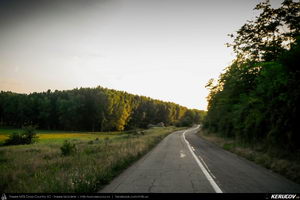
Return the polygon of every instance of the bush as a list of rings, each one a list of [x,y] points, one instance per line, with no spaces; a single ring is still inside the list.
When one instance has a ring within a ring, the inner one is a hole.
[[[38,137],[36,133],[36,126],[26,126],[24,127],[23,128],[23,132],[24,140],[25,144],[29,144],[33,143],[37,141]]]
[[[15,132],[9,135],[9,137],[6,141],[5,139],[4,145],[14,145],[29,144],[33,143],[37,141],[38,137],[36,134],[36,127],[34,126],[27,126],[22,128],[22,132],[21,133],[17,133]]]
[[[60,148],[61,149],[61,153],[63,156],[67,156],[72,154],[72,153],[76,152],[76,145],[71,143],[67,140],[65,140],[63,144]]]
[[[15,145],[22,144],[22,135],[19,133],[13,132],[15,133],[10,134],[8,139],[6,141],[5,139],[4,145]]]

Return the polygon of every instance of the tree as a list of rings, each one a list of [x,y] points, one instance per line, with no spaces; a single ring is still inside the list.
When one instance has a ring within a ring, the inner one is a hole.
[[[245,143],[252,144],[262,143],[266,149],[280,149],[281,152],[299,151],[300,145],[299,127],[296,121],[299,114],[300,86],[300,72],[299,68],[300,58],[300,34],[299,30],[300,8],[299,9],[300,2],[293,2],[289,0],[285,0],[279,8],[275,9],[271,7],[269,1],[258,4],[255,9],[264,11],[253,21],[249,21],[238,31],[234,41],[233,47],[237,54],[237,58],[234,61],[219,78],[215,85],[211,79],[207,85],[210,90],[208,98],[208,111],[205,120],[204,127],[223,136],[233,137]]]
[[[125,129],[138,128],[146,128],[148,124],[156,124],[162,122],[167,125],[174,125],[181,119],[188,110],[187,108],[170,102],[164,102],[146,97],[129,94],[125,92],[99,87],[93,88],[76,88],[72,90],[58,91],[51,92],[50,90],[40,93],[33,93],[28,95],[24,94],[18,94],[10,92],[0,92],[0,113],[1,125],[6,125],[20,127],[24,124],[36,124],[43,129],[56,129],[86,131],[109,131],[116,130],[121,131]]]
[[[254,20],[250,20],[245,24],[237,31],[237,35],[229,34],[234,40],[233,44],[228,44],[228,46],[232,46],[237,55],[238,60],[241,61],[251,60],[254,61],[274,61],[285,49],[289,49],[291,44],[295,42],[295,38],[300,32],[300,2],[294,2],[291,0],[284,0],[281,7],[276,9],[271,7],[269,0],[267,0],[259,4],[253,9],[262,11],[258,17]]]

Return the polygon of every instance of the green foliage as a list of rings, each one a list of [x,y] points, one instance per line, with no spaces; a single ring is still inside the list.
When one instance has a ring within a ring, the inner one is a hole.
[[[17,132],[15,132],[9,135],[9,137],[4,143],[4,145],[13,145],[28,144],[35,143],[38,138],[36,134],[36,128],[37,127],[29,125],[31,126],[27,126],[23,127],[22,131],[21,133]]]
[[[205,111],[201,111],[193,109],[190,109],[185,112],[182,118],[178,121],[176,125],[179,126],[186,126],[184,127],[192,126],[194,124],[198,124],[202,122],[206,113]]]
[[[271,8],[268,1],[260,4],[255,8],[264,10],[260,16],[256,18],[256,21],[251,21],[243,26],[236,37],[234,47],[237,53],[237,58],[220,77],[215,85],[211,79],[207,85],[210,90],[208,98],[208,112],[205,120],[204,127],[221,135],[234,138],[248,144],[263,143],[268,150],[277,149],[284,151],[296,152],[300,150],[300,142],[299,127],[297,121],[299,115],[300,85],[299,66],[300,60],[299,23],[293,20],[300,17],[300,3],[285,0],[280,8],[276,9]],[[289,32],[278,32],[279,26],[285,26],[289,27]],[[269,43],[265,40],[269,38]],[[289,45],[283,45],[284,42]]]
[[[23,139],[22,134],[21,134],[17,132],[12,132],[14,133],[10,134],[8,139],[6,141],[5,139],[4,145],[16,145],[23,144]]]
[[[88,138],[82,138],[71,142],[76,145],[76,153],[71,154],[67,157],[62,157],[60,148],[62,144],[51,141],[34,145],[14,146],[9,146],[0,148],[0,190],[9,193],[16,193],[21,191],[27,193],[57,193],[66,192],[70,193],[79,192],[97,192],[119,174],[146,153],[162,139],[169,134],[181,128],[168,127],[145,130],[146,134],[136,137],[123,137],[127,132],[120,133],[121,137],[110,137],[110,144],[106,145],[104,140],[93,144],[88,143]],[[111,133],[115,135],[119,133]]]
[[[76,146],[75,144],[70,142],[67,140],[66,139],[61,147],[60,146],[61,153],[63,156],[67,156],[71,155],[71,154],[76,152]]]
[[[84,88],[62,91],[57,91],[51,92],[50,90],[42,93],[33,93],[28,95],[24,94],[18,94],[10,92],[0,92],[0,125],[5,126],[20,127],[24,124],[36,124],[42,129],[53,129],[77,131],[121,131],[125,129],[146,128],[148,124],[156,124],[162,122],[167,126],[174,125],[183,118],[185,114],[189,109],[174,103],[161,101],[142,96],[133,95],[125,92],[108,89],[100,87],[95,88]],[[192,119],[193,123],[198,123],[202,112],[198,110],[193,110],[195,119]]]
[[[300,31],[299,19],[300,13],[300,2],[294,2],[291,0],[284,0],[280,8],[272,8],[269,0],[265,0],[265,1],[258,4],[254,9],[261,11],[260,15],[253,20],[250,20],[245,24],[237,31],[237,35],[230,34],[230,36],[234,38],[233,44],[228,44],[228,46],[232,46],[234,50],[237,54],[238,59],[242,61],[249,59],[253,61],[273,61],[283,52],[288,48],[295,42],[295,38],[299,35]]]
[[[28,125],[30,126],[25,126],[22,128],[24,139],[25,144],[30,144],[36,142],[36,141],[38,138],[37,134],[36,133],[36,126]]]

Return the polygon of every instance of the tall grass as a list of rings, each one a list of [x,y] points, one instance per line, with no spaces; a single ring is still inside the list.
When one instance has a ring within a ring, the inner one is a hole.
[[[179,128],[170,127],[166,128],[157,128],[146,130],[144,135],[139,134],[135,135],[131,134],[118,134],[118,137],[93,138],[92,140],[82,139],[69,140],[76,145],[77,152],[69,156],[62,156],[60,151],[61,143],[51,142],[6,147],[0,147],[0,192],[81,192],[93,192],[97,191],[110,181],[123,170],[148,151],[162,139],[170,133]]]

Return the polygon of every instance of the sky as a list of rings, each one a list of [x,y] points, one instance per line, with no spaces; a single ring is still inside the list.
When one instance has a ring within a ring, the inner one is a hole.
[[[1,0],[0,5],[0,90],[22,93],[40,92],[48,90],[63,90],[84,87],[93,87],[100,86],[167,101],[174,102],[187,107],[205,110],[207,106],[206,98],[209,91],[204,87],[210,78],[216,79],[234,59],[234,52],[224,44],[231,41],[227,34],[235,33],[247,20],[253,19],[259,12],[252,10],[260,0],[121,0],[81,0],[25,0]],[[273,5],[280,5],[281,0],[272,0]]]

